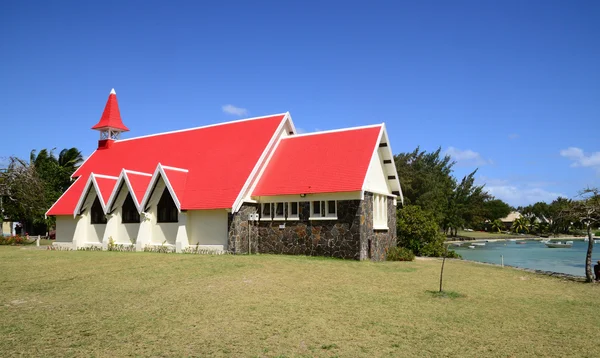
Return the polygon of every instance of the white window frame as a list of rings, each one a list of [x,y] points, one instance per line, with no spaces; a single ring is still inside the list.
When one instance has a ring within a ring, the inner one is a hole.
[[[299,202],[291,202],[287,202],[287,219],[290,220],[299,220],[300,204]],[[296,214],[292,214],[292,204],[294,204],[295,203],[297,206],[297,212]]]
[[[285,202],[274,202],[276,203],[272,203],[272,206],[271,211],[273,220],[285,220],[286,216],[287,203]],[[277,207],[278,205],[282,205],[282,214],[280,215],[277,214]]]
[[[373,194],[373,226],[374,230],[388,230],[387,203],[388,197],[385,195]]]
[[[337,220],[337,200],[316,200],[310,202],[310,215],[309,220]],[[331,214],[329,212],[329,202],[331,201],[334,203],[335,213]],[[315,202],[319,202],[320,213],[315,213],[314,206]]]
[[[272,220],[273,216],[273,203],[261,203],[260,220],[263,221],[268,221]],[[267,217],[264,216],[264,207],[266,206],[268,205],[270,210],[269,212],[269,216]]]

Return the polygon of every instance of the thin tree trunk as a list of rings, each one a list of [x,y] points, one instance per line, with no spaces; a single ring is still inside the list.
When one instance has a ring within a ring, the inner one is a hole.
[[[586,257],[586,282],[593,282],[594,280],[592,266],[592,255],[594,243],[591,230],[591,225],[592,224],[588,223],[587,228],[588,241],[588,245]]]
[[[445,245],[445,248],[443,260],[441,269],[440,280],[440,287],[439,291],[440,293],[443,292],[443,274],[445,261],[447,254],[448,247],[449,246]]]

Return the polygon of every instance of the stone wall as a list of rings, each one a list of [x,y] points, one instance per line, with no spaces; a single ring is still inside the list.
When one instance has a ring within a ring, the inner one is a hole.
[[[299,202],[299,220],[284,220],[263,221],[259,222],[259,253],[265,253],[322,256],[350,259],[360,259],[359,253],[360,231],[360,200],[350,200],[346,201],[338,201],[337,206],[338,220],[309,220],[310,210],[310,202]]]
[[[252,204],[244,203],[238,212],[228,215],[228,246],[227,250],[233,253],[242,254],[247,254],[249,249],[251,249],[251,253],[256,253],[258,249],[258,242],[257,237],[258,229],[255,223],[251,224],[248,220],[249,214],[253,214],[258,212],[258,204]],[[247,243],[250,239],[250,245]]]
[[[362,216],[361,221],[360,260],[384,261],[385,260],[388,249],[396,245],[397,238],[396,235],[396,207],[393,202],[393,199],[388,198],[387,203],[387,218],[388,230],[373,230],[373,194],[369,192],[365,192],[364,199],[361,203],[361,208]]]
[[[364,200],[346,200],[337,202],[337,220],[309,220],[310,212],[310,202],[299,202],[299,220],[263,220],[257,223],[249,224],[247,219],[249,214],[258,212],[258,204],[244,204],[237,213],[229,215],[228,225],[229,229],[228,250],[234,253],[241,254],[248,253],[249,246],[252,253],[263,253],[320,256],[334,257],[348,259],[381,261],[385,259],[387,250],[396,244],[396,208],[393,204],[393,200],[388,200],[388,230],[373,230],[373,195],[366,191]],[[250,247],[247,241],[250,237]]]

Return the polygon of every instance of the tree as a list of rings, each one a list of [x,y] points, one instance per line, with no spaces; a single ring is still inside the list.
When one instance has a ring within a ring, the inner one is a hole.
[[[586,228],[588,239],[588,248],[587,248],[585,265],[586,269],[586,281],[591,282],[594,280],[592,268],[592,255],[594,243],[592,229],[594,225],[600,222],[600,190],[597,188],[587,188],[580,192],[580,200],[573,201],[571,207],[566,210],[569,217],[573,217],[580,221]]]
[[[442,223],[444,232],[453,231],[452,235],[456,236],[456,232],[459,227],[473,226],[484,221],[484,202],[492,197],[485,190],[483,185],[475,185],[475,176],[477,169],[471,173],[463,178],[459,184],[457,185],[448,201],[448,206],[443,224]]]
[[[11,157],[7,170],[2,173],[2,177],[0,181],[0,194],[3,198],[3,207],[5,214],[9,217],[20,221],[24,223],[41,223],[44,219],[44,214],[47,209],[46,200],[43,180],[39,176],[34,167],[25,162],[15,157]]]
[[[561,197],[557,197],[548,207],[548,218],[550,226],[550,230],[556,235],[560,233],[568,233],[570,228],[572,224],[570,224],[576,220],[571,209],[572,204],[571,200]]]
[[[74,172],[77,168],[83,161],[83,157],[81,153],[78,149],[73,147],[74,148],[64,149],[60,152],[58,159],[58,165],[62,168]]]
[[[529,230],[528,227],[528,222],[526,218],[522,216],[514,220],[513,224],[512,225],[512,230],[517,233],[526,232]]]
[[[493,231],[496,231],[500,233],[504,228],[504,224],[503,223],[500,219],[497,219],[493,221],[491,225]]]
[[[398,173],[398,177],[401,178],[405,205],[418,205],[423,209],[432,213],[438,225],[442,224],[444,218],[448,207],[448,200],[457,184],[451,174],[454,163],[448,155],[442,156],[440,148],[433,152],[429,153],[422,151],[418,147],[412,152],[395,155],[394,159]]]
[[[445,238],[441,233],[434,217],[432,213],[424,210],[419,206],[413,205],[408,205],[398,211],[397,229],[398,245],[412,250],[416,255],[423,256],[433,256],[440,257],[444,252],[444,244]]]
[[[509,215],[511,211],[510,205],[499,199],[491,199],[484,202],[484,214],[485,218],[493,222]]]
[[[62,149],[57,159],[54,154],[55,148],[50,150],[44,149],[38,151],[32,149],[28,161],[14,157],[10,158],[10,163],[5,173],[2,173],[3,191],[10,194],[3,194],[7,197],[4,205],[7,215],[22,222],[26,225],[31,224],[36,225],[38,231],[45,231],[54,224],[54,218],[45,219],[44,214],[71,184],[71,176],[83,159],[80,151],[75,148]],[[31,200],[35,198],[35,205]],[[41,225],[47,226],[45,230]]]

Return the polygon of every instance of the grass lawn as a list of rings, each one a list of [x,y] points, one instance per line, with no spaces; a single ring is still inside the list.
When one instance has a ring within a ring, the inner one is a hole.
[[[443,296],[430,294],[438,285],[440,260],[427,260],[405,263],[375,263],[289,256],[213,256],[143,253],[47,251],[14,247],[0,247],[0,356],[63,356],[100,357],[135,356],[347,357],[432,356],[510,357],[521,356],[594,357],[600,352],[600,341],[596,338],[600,330],[600,285],[583,284],[514,270],[457,261],[447,261],[445,271],[446,290],[456,292]]]

